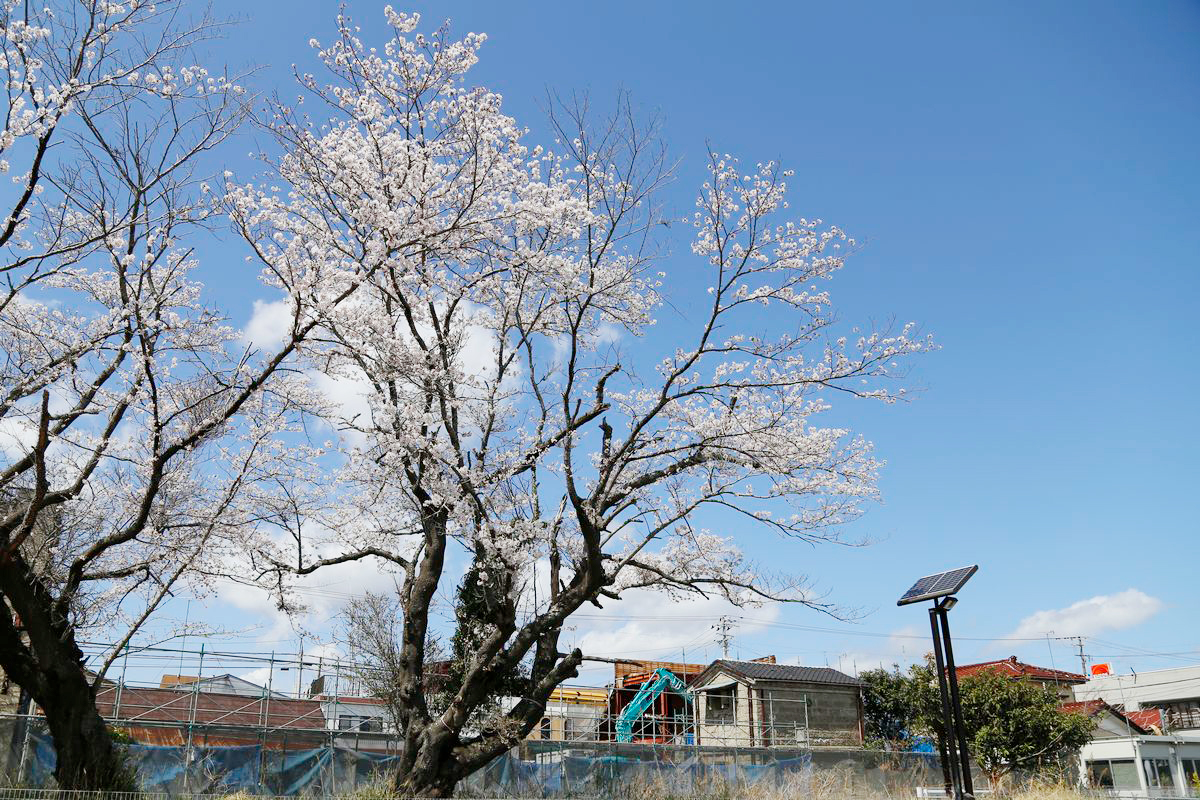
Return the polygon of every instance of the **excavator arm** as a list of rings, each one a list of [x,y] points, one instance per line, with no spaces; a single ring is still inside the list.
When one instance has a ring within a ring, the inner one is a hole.
[[[632,742],[633,724],[655,701],[667,689],[673,690],[688,700],[690,694],[682,680],[669,670],[664,668],[657,668],[653,674],[653,679],[644,683],[633,699],[622,711],[617,720],[616,727],[618,742]]]

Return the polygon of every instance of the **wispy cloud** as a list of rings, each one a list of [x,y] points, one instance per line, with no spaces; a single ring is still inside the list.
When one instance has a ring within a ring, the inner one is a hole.
[[[1098,596],[1076,602],[1064,608],[1038,611],[1025,617],[1008,637],[1015,639],[1040,637],[1052,632],[1061,636],[1086,636],[1134,627],[1144,622],[1163,610],[1164,604],[1159,600],[1133,587],[1114,594]]]

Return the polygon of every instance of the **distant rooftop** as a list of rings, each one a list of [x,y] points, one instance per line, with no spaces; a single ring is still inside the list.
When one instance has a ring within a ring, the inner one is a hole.
[[[1077,684],[1086,682],[1086,677],[1081,674],[1033,665],[1022,662],[1014,655],[1006,659],[956,666],[956,674],[961,677],[987,672],[998,672],[1014,678],[1026,678],[1035,680]]]
[[[753,680],[759,680],[856,686],[862,685],[857,679],[831,668],[767,663],[759,661],[738,661],[721,659],[713,662],[705,672],[722,670]]]
[[[1081,713],[1094,717],[1106,711],[1126,721],[1134,733],[1147,734],[1152,732],[1151,717],[1143,712],[1124,712],[1100,699],[1064,703],[1058,707],[1063,713]],[[1161,732],[1161,721],[1154,721],[1153,724],[1158,726]]]

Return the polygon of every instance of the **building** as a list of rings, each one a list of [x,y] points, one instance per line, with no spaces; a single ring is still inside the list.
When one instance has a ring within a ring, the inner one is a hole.
[[[606,718],[610,695],[608,688],[588,687],[557,687],[551,694],[547,702],[543,718],[527,738],[531,740],[565,742],[596,742],[601,736],[600,730]]]
[[[206,746],[259,744],[272,749],[300,749],[318,746],[323,740],[326,723],[320,704],[313,700],[279,697],[259,686],[257,694],[231,694],[215,691],[201,691],[197,681],[191,685],[148,688],[106,682],[97,693],[96,704],[102,717],[115,721],[117,726],[139,743],[159,745],[179,745],[189,743]]]
[[[959,679],[983,672],[991,672],[1001,674],[1015,679],[1036,683],[1055,692],[1061,703],[1069,703],[1081,698],[1076,697],[1074,688],[1086,682],[1087,678],[1081,674],[1033,665],[1022,662],[1014,655],[1006,659],[956,666],[956,674]]]
[[[1123,737],[1099,737],[1083,747],[1080,754],[1081,783],[1089,788],[1103,790],[1118,796],[1145,798],[1194,796],[1200,784],[1200,738],[1167,736],[1136,735]]]
[[[160,680],[159,688],[184,690],[223,694],[230,694],[253,697],[260,697],[267,693],[265,687],[228,673],[204,678],[184,675],[163,675]],[[283,698],[288,695],[271,690],[270,695],[276,698]]]
[[[353,731],[373,733],[395,733],[395,726],[385,701],[379,698],[358,696],[315,695],[311,699],[320,703],[328,730]]]
[[[617,721],[644,688],[655,681],[658,670],[666,669],[688,687],[692,687],[696,678],[708,668],[708,663],[695,663],[642,660],[618,661],[614,666],[614,681],[607,714],[601,729],[601,739],[617,740]],[[694,714],[692,698],[673,691],[663,691],[634,722],[631,740],[639,743],[678,744],[694,744]],[[763,660],[775,661],[773,656]]]
[[[1200,664],[1138,673],[1094,675],[1075,689],[1077,700],[1102,699],[1128,712],[1160,710],[1165,733],[1173,734],[1200,735]]]
[[[1059,707],[1065,713],[1083,713],[1095,720],[1098,725],[1092,735],[1092,740],[1107,738],[1117,738],[1158,733],[1162,732],[1145,726],[1131,715],[1127,715],[1102,700],[1091,700],[1065,703]]]
[[[707,667],[693,682],[698,744],[705,745],[747,747],[856,746],[863,744],[863,721],[860,681],[831,668],[782,665],[772,663],[718,660]]]

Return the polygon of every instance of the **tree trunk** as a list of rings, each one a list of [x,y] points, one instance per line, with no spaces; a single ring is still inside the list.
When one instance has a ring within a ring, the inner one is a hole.
[[[0,559],[0,596],[10,608],[0,609],[0,666],[33,700],[42,710],[54,742],[57,758],[54,774],[59,788],[74,790],[132,790],[137,788],[96,707],[94,690],[83,666],[83,654],[75,640],[75,633],[69,619],[59,611],[52,594],[17,552]]]
[[[421,737],[422,744],[414,758],[403,760],[408,764],[396,772],[393,778],[393,793],[398,798],[446,798],[451,797],[459,780],[464,777],[456,760],[446,754],[440,754],[439,750],[447,749],[444,742],[428,744],[425,737]]]
[[[398,798],[447,798],[452,797],[459,778],[455,776],[442,773],[426,773],[418,774],[411,772],[406,775],[402,773],[397,773],[393,785],[394,795]]]
[[[54,741],[57,758],[55,777],[60,788],[75,789],[130,791],[136,790],[135,782],[113,740],[106,724],[96,709],[93,692],[81,669],[57,687],[57,691],[45,699],[35,698],[44,711]]]
[[[514,742],[497,736],[486,736],[464,745],[457,735],[444,728],[438,720],[433,720],[416,739],[417,744],[410,755],[405,753],[399,768],[393,776],[393,793],[396,798],[445,798],[452,797],[458,783],[480,769],[511,748]]]

